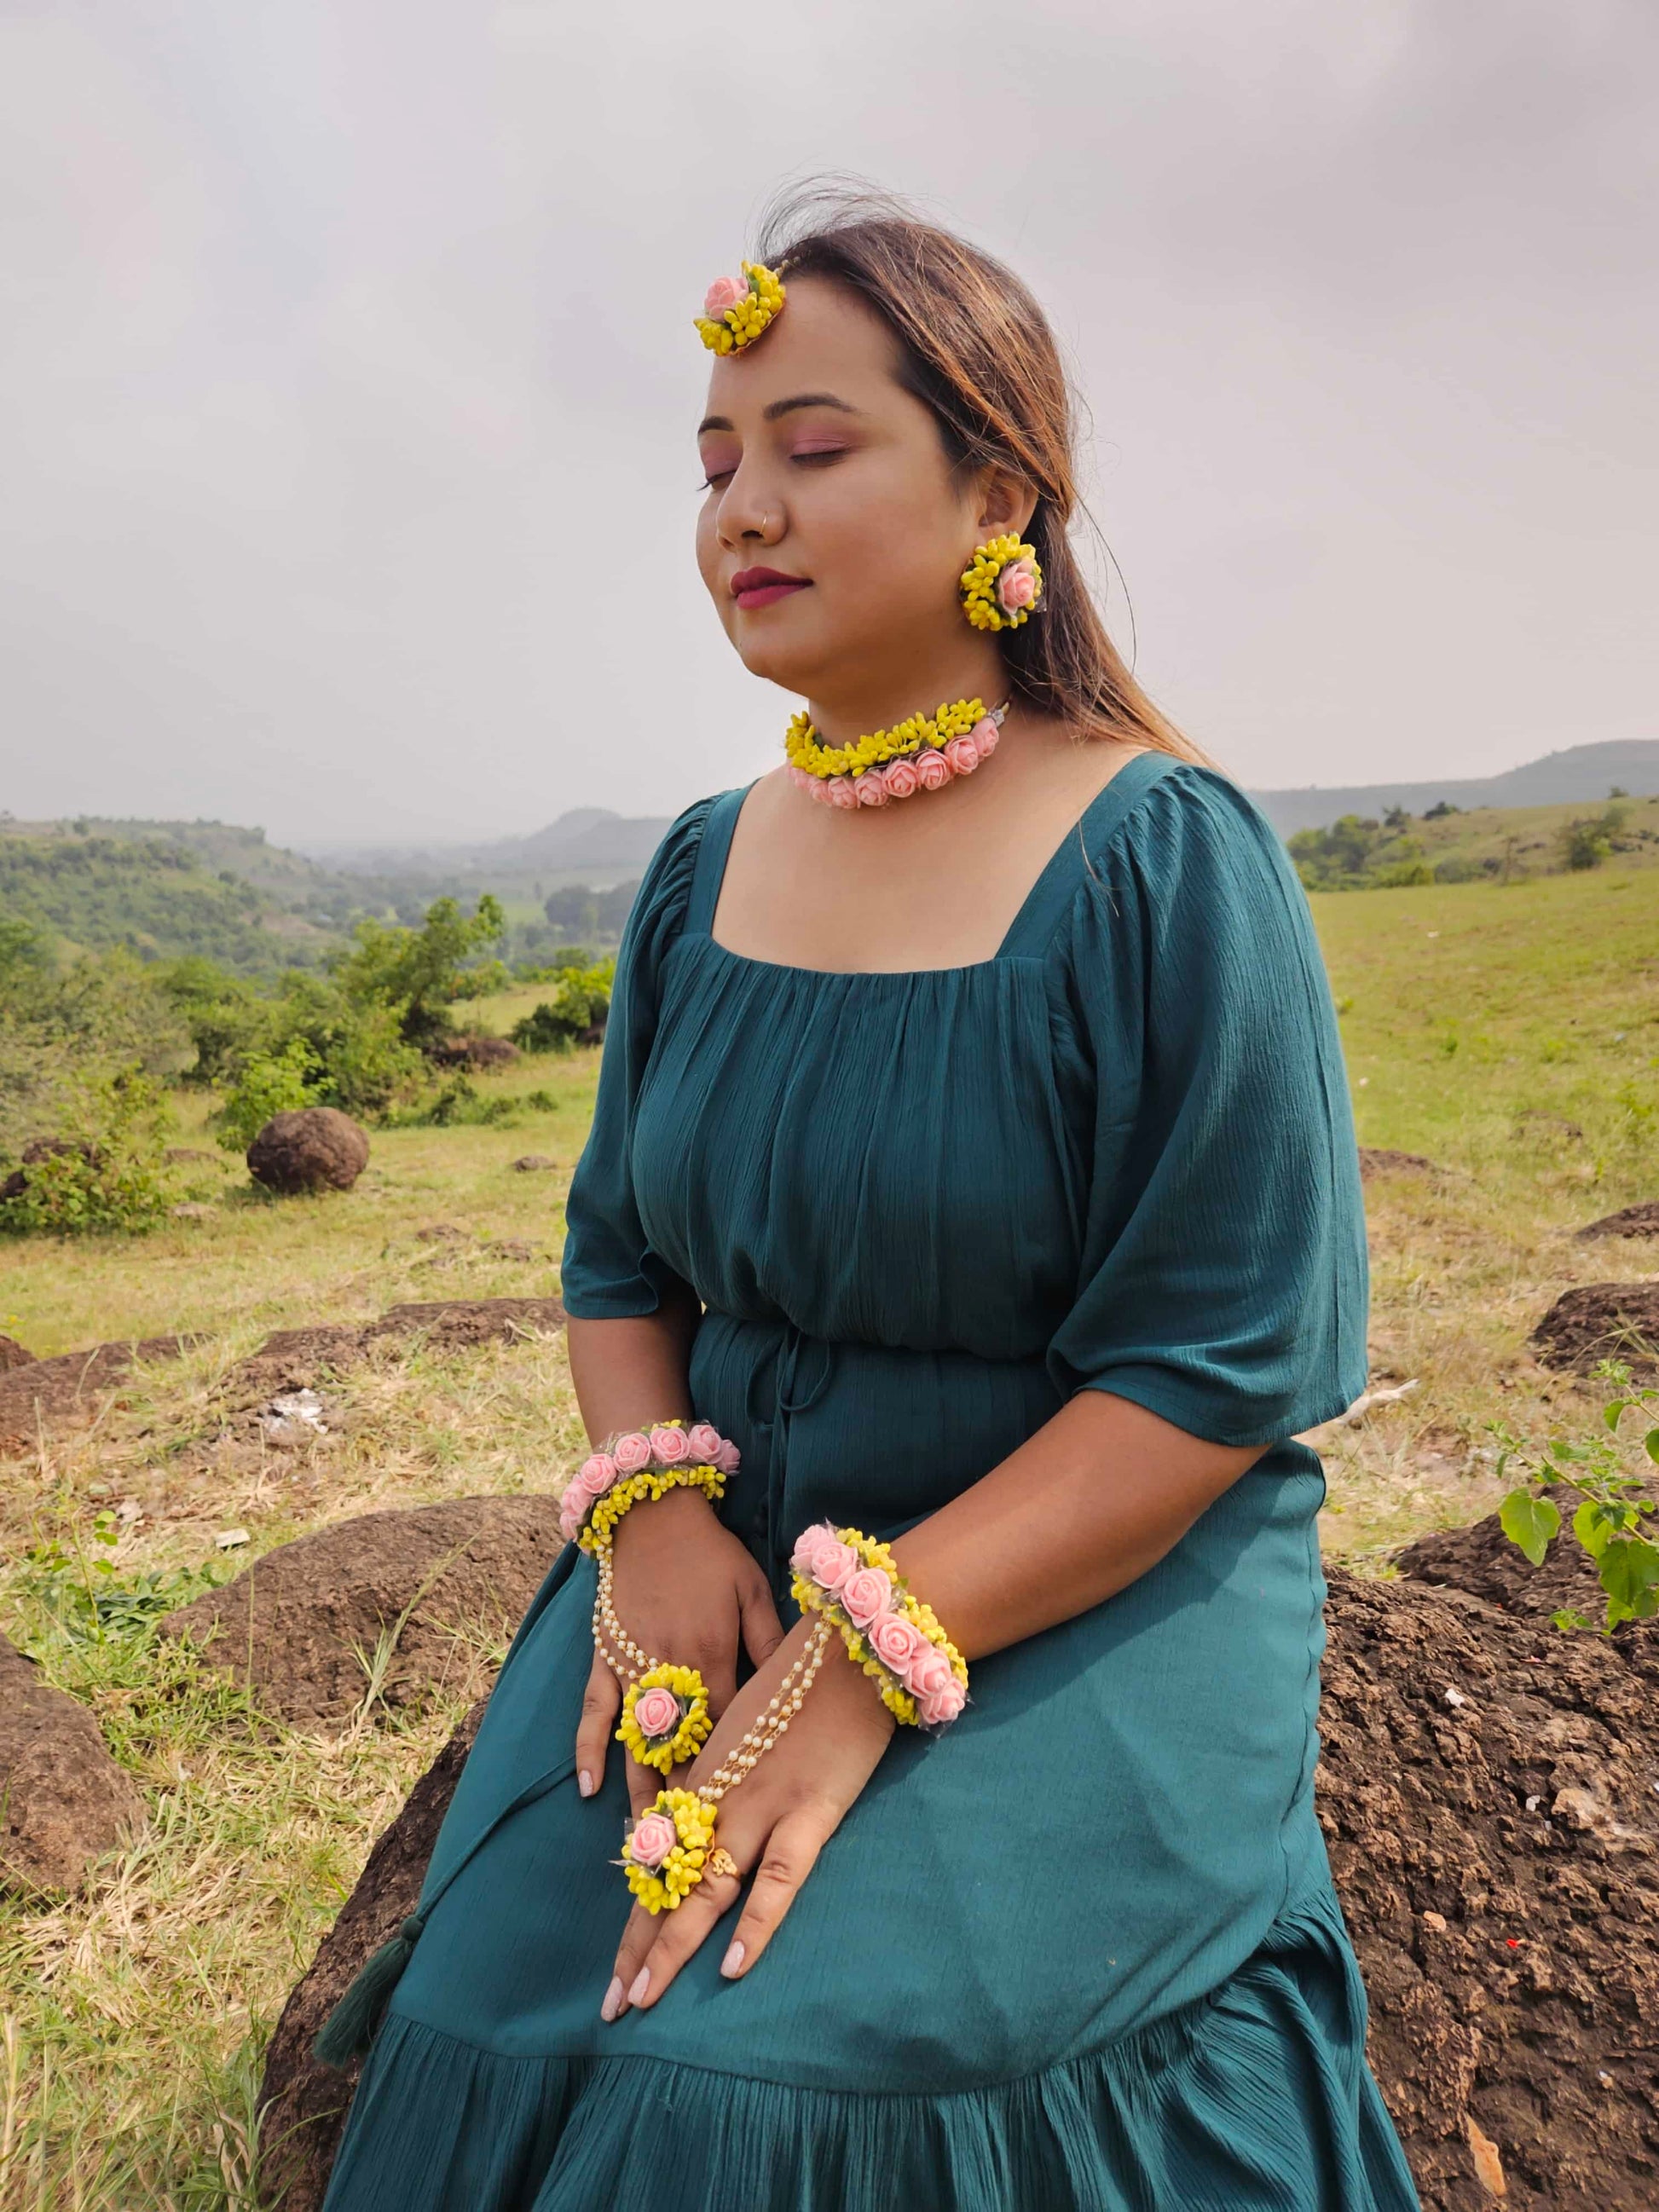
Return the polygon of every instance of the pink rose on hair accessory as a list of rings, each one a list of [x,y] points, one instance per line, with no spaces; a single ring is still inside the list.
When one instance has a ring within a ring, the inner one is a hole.
[[[626,1856],[641,1865],[655,1872],[678,1844],[678,1838],[674,1820],[665,1814],[652,1812],[641,1816],[629,1838]]]
[[[870,1641],[876,1654],[888,1667],[907,1677],[927,1639],[904,1614],[889,1612],[875,1620],[870,1631]]]
[[[1012,613],[1033,607],[1037,595],[1036,576],[1029,556],[1004,567],[998,579],[996,587],[998,599],[1004,611]]]
[[[889,799],[887,787],[880,771],[871,769],[854,778],[854,784],[856,803],[860,805],[875,807],[887,805]]]
[[[892,1584],[889,1577],[878,1568],[861,1567],[848,1577],[840,1590],[842,1606],[857,1626],[868,1630],[891,1607]]]
[[[635,1432],[620,1437],[613,1447],[611,1454],[619,1474],[627,1474],[638,1471],[648,1463],[651,1456],[650,1439],[641,1433]]]
[[[889,762],[884,771],[884,778],[890,799],[902,799],[914,794],[921,786],[916,764],[910,757],[900,757]]]
[[[958,735],[950,739],[942,750],[945,758],[953,773],[964,775],[973,772],[981,763],[981,751],[973,736],[970,732]]]
[[[988,714],[981,718],[968,734],[977,746],[981,762],[988,758],[995,750],[1000,736],[1000,727],[994,717]]]
[[[710,1423],[700,1422],[692,1425],[686,1433],[689,1449],[693,1458],[699,1463],[713,1464],[721,1442],[719,1431]]]
[[[640,1692],[634,1705],[634,1720],[647,1739],[662,1739],[672,1736],[679,1725],[681,1712],[679,1701],[667,1687],[658,1684]]]
[[[653,1457],[668,1466],[678,1465],[687,1459],[690,1449],[686,1431],[678,1427],[665,1425],[653,1427],[650,1433],[650,1445]]]
[[[849,776],[837,776],[827,780],[825,786],[826,802],[832,806],[844,810],[854,809],[860,804],[854,780]]]
[[[729,309],[748,296],[750,289],[745,279],[723,275],[714,281],[705,296],[703,312],[706,319],[714,321],[721,320]]]
[[[741,1456],[739,1449],[731,1440],[721,1439],[713,1456],[712,1462],[720,1474],[731,1476],[738,1472]]]
[[[951,781],[955,772],[952,765],[943,752],[934,748],[927,748],[915,757],[918,783],[922,789],[932,790],[940,788]]]
[[[911,1668],[908,1679],[908,1687],[924,1705],[945,1693],[945,1685],[956,1680],[945,1654],[930,1644],[919,1656]]]
[[[966,1691],[952,1672],[947,1683],[933,1694],[920,1701],[919,1708],[923,1723],[931,1726],[942,1725],[957,1717],[967,1703]]]

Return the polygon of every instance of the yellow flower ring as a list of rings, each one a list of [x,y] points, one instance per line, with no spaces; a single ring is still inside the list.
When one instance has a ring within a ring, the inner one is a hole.
[[[972,565],[960,578],[962,603],[969,623],[977,629],[993,633],[1021,626],[1040,606],[1043,580],[1034,546],[1021,541],[1016,533],[1005,533],[976,548]]]
[[[636,1762],[666,1775],[673,1766],[695,1759],[713,1726],[705,1684],[696,1669],[665,1662],[642,1674],[625,1692],[617,1739],[624,1743]],[[650,1729],[642,1725],[638,1712],[642,1699]]]
[[[778,274],[763,264],[742,262],[743,278],[717,278],[706,296],[703,313],[693,320],[705,347],[721,356],[743,350],[762,336],[783,307],[787,293]]]
[[[690,1790],[664,1789],[629,1829],[621,1861],[629,1887],[635,1899],[653,1916],[675,1909],[702,1880],[713,1841],[718,1808]]]

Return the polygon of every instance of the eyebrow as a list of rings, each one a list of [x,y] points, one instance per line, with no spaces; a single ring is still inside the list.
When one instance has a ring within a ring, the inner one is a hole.
[[[769,422],[776,421],[792,412],[811,408],[827,408],[853,415],[862,412],[850,404],[829,392],[810,392],[783,398],[771,403],[763,411],[763,419]],[[730,418],[710,415],[701,422],[696,434],[700,436],[710,431],[732,431],[736,428]]]

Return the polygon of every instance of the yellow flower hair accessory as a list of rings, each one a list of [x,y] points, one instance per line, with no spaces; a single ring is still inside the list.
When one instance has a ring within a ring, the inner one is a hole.
[[[640,1676],[625,1692],[617,1739],[625,1744],[636,1762],[666,1775],[674,1765],[695,1759],[713,1726],[705,1684],[696,1669],[672,1662],[661,1662]]]
[[[1043,580],[1034,547],[1007,532],[976,548],[971,567],[960,576],[961,597],[967,621],[978,630],[994,632],[1020,627],[1040,606]]]
[[[745,349],[761,337],[784,307],[787,291],[777,273],[763,265],[744,261],[742,278],[722,276],[714,281],[705,298],[703,313],[693,320],[705,346],[721,356]]]

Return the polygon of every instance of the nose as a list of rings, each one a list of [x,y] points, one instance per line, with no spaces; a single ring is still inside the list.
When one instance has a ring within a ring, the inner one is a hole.
[[[769,545],[777,542],[781,532],[783,512],[781,501],[769,498],[757,486],[752,488],[741,484],[741,471],[728,487],[719,509],[718,527],[721,541],[728,549],[749,543]]]

